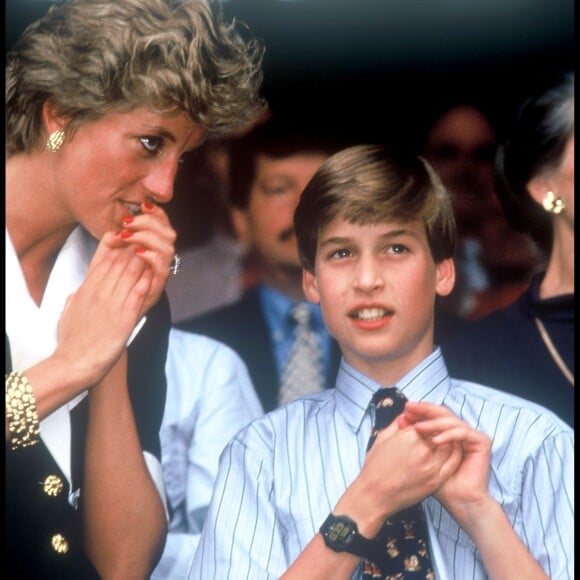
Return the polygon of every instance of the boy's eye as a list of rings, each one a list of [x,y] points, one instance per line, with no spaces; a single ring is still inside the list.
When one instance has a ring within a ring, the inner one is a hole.
[[[397,254],[402,254],[407,252],[408,248],[402,244],[393,244],[387,247],[387,251],[390,253]]]
[[[139,140],[144,149],[149,153],[154,154],[158,153],[162,146],[163,141],[162,138],[154,136],[146,136],[144,137],[140,137]]]
[[[345,248],[340,249],[335,250],[331,253],[331,257],[338,258],[346,258],[350,256],[351,256],[351,251]]]

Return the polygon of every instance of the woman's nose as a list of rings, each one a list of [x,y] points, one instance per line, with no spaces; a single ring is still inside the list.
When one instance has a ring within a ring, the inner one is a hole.
[[[178,168],[178,161],[168,160],[163,161],[156,165],[154,169],[149,174],[145,180],[145,185],[151,196],[157,203],[167,203],[172,200],[174,189],[174,184]]]

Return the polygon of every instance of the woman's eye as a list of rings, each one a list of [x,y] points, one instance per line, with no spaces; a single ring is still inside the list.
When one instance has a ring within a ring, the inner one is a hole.
[[[154,154],[158,153],[160,151],[162,144],[162,138],[158,137],[150,136],[140,137],[139,140],[144,149],[149,153]]]

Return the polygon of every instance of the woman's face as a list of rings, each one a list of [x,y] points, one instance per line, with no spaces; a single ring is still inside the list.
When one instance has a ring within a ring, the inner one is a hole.
[[[121,219],[127,216],[144,201],[168,202],[172,199],[174,182],[182,154],[201,145],[206,138],[206,129],[194,124],[184,113],[164,117],[145,108],[120,113],[111,113],[100,119],[86,123],[79,127],[72,136],[68,136],[63,146],[53,157],[55,202],[71,221],[82,224],[94,237],[99,238],[107,231],[120,229]]]

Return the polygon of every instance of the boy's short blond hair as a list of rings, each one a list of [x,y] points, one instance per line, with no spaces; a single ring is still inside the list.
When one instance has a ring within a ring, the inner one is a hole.
[[[319,236],[322,229],[338,216],[351,223],[364,225],[388,222],[420,222],[424,226],[433,258],[436,263],[453,256],[456,240],[456,229],[452,205],[448,192],[431,166],[422,158],[393,153],[380,145],[358,145],[342,150],[331,157],[320,167],[303,192],[294,217],[294,222],[300,257],[304,268],[313,272]]]

